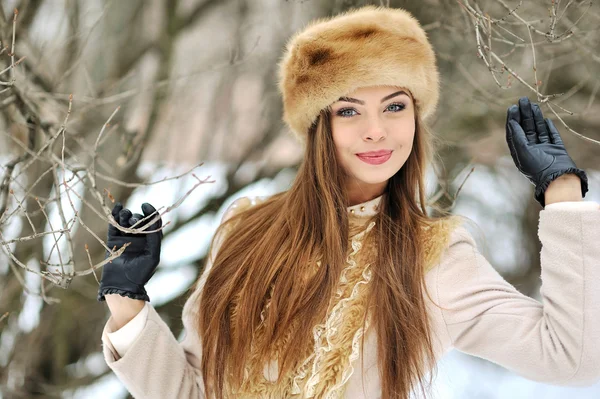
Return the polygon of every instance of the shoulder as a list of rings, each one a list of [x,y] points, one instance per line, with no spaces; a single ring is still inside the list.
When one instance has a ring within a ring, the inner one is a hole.
[[[466,262],[474,260],[479,252],[476,241],[470,231],[463,225],[459,225],[450,235],[446,248],[441,257],[441,261],[451,264],[457,261]]]
[[[234,221],[230,223],[225,223],[234,216],[239,214],[244,211],[249,209],[258,204],[265,201],[268,197],[264,196],[244,196],[236,199],[227,206],[221,218],[214,235],[212,243],[205,267],[202,271],[200,277],[197,281],[193,292],[190,298],[194,297],[191,302],[197,301],[201,294],[203,287],[214,262],[216,256],[225,240],[230,234],[238,223]]]
[[[456,251],[457,246],[462,247],[461,243],[472,247],[477,247],[473,237],[466,227],[464,218],[459,216],[452,216],[435,220],[424,228],[423,247],[425,255],[425,263],[428,270],[432,268],[437,264],[442,261],[444,257],[451,256]]]
[[[222,223],[231,218],[231,217],[249,209],[256,205],[261,203],[267,200],[270,196],[244,196],[236,199],[227,207],[222,217],[221,222]]]

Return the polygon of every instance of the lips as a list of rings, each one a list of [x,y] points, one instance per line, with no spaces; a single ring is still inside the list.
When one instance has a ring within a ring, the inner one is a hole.
[[[373,152],[357,154],[356,155],[360,160],[366,163],[374,165],[380,165],[384,163],[391,158],[392,151],[376,151],[378,152]],[[373,154],[382,154],[378,155],[373,156]],[[362,155],[367,154],[369,155]]]
[[[379,151],[375,151],[360,153],[355,154],[359,156],[362,157],[381,157],[385,156],[390,155],[392,151],[390,150],[377,150]]]

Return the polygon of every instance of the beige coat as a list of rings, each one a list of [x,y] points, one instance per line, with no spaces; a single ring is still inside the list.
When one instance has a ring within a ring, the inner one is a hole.
[[[542,244],[541,257],[542,303],[523,295],[501,277],[479,251],[471,234],[462,226],[454,230],[440,259],[427,274],[426,283],[433,300],[448,310],[442,310],[428,301],[432,324],[436,355],[438,359],[452,348],[489,360],[529,379],[556,385],[591,385],[600,379],[600,249],[600,206],[593,202],[551,204],[540,212],[538,236]],[[186,302],[183,311],[184,338],[179,342],[151,305],[147,303],[144,311],[116,333],[112,327],[112,318],[107,321],[102,336],[105,361],[135,398],[204,398],[200,369],[201,343],[190,322],[198,290]],[[365,349],[365,370],[361,368],[361,358],[353,363],[354,371],[347,383],[345,399],[372,399],[380,397],[380,383],[377,367],[375,334],[369,329],[366,334]],[[109,334],[116,340],[121,331],[128,335],[125,343],[121,333],[119,345],[112,344]]]

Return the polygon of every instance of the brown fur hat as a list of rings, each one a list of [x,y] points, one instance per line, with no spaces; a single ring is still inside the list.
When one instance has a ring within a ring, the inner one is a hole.
[[[408,89],[422,118],[426,121],[435,111],[439,96],[439,77],[434,52],[420,23],[408,11],[370,5],[348,11],[333,17],[317,19],[309,23],[306,28],[294,34],[287,43],[285,52],[278,65],[278,86],[283,98],[284,113],[283,118],[300,141],[304,142],[309,128],[315,121],[321,110],[360,87],[369,86],[391,85]]]

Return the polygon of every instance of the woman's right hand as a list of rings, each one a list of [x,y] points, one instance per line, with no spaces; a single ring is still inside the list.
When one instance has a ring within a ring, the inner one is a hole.
[[[146,234],[137,234],[121,232],[118,228],[109,223],[107,239],[107,247],[119,249],[126,243],[131,243],[121,255],[104,265],[98,295],[98,301],[104,301],[107,294],[118,294],[125,297],[146,301],[150,301],[144,286],[154,274],[160,261],[161,242],[163,235],[162,230]],[[148,203],[141,204],[144,215],[134,214],[128,209],[123,209],[122,203],[116,203],[112,211],[112,215],[117,223],[122,227],[128,228],[143,218],[152,215],[148,221],[156,217],[156,209]],[[163,226],[160,218],[145,230],[158,230]],[[111,255],[107,250],[105,258]],[[142,227],[143,223],[135,228]]]

